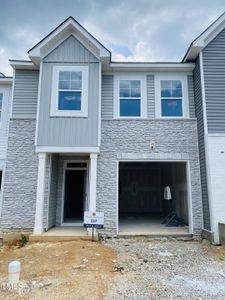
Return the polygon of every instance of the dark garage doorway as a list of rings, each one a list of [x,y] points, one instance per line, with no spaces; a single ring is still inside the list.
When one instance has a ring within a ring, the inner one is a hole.
[[[188,199],[187,176],[186,171],[188,165],[184,162],[120,162],[119,165],[119,225],[119,232],[130,234],[135,233],[148,233],[153,232],[158,233],[181,232],[188,232]],[[165,187],[169,187],[172,199],[168,200],[165,199]],[[169,223],[170,217],[174,217]],[[165,218],[169,215],[169,219]]]

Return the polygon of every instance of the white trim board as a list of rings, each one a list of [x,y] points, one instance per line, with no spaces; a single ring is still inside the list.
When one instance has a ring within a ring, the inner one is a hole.
[[[100,151],[99,147],[79,147],[55,146],[36,146],[35,151],[37,153],[41,152],[44,153],[81,153],[99,153]]]

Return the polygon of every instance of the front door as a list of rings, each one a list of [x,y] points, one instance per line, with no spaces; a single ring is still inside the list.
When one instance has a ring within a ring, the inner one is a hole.
[[[84,200],[84,196],[85,178],[86,170],[66,170],[65,173],[65,184],[64,203],[63,222],[66,223],[81,223],[83,222]]]

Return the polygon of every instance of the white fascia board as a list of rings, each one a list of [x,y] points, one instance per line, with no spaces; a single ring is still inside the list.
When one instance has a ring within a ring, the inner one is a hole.
[[[39,69],[39,66],[34,64],[32,61],[14,60],[9,60],[10,64],[11,65],[13,69],[26,69],[35,70]]]
[[[72,31],[77,31],[87,40],[91,43],[97,48],[99,49],[100,57],[110,57],[110,51],[109,51],[105,48],[81,26],[72,19],[70,17],[67,21],[60,26],[51,34],[45,38],[39,44],[29,51],[29,57],[33,58],[37,58],[43,56],[43,53],[41,53],[41,49],[54,38],[58,35],[63,31],[65,31],[65,34]]]
[[[166,72],[173,71],[185,71],[185,72],[194,70],[195,64],[196,63],[117,63],[113,62],[115,63],[110,63],[110,68],[114,71],[132,71],[130,70],[138,71],[142,71],[146,72],[153,71],[151,72],[158,71],[162,71]]]
[[[100,151],[99,147],[78,147],[60,146],[36,146],[35,151],[37,153],[80,153],[78,154],[87,153],[99,153]]]

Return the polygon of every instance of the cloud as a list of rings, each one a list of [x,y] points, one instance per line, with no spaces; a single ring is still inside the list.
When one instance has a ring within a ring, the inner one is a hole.
[[[136,1],[118,0],[104,1],[106,0],[45,0],[33,1],[27,0],[15,1],[2,1],[0,15],[1,20],[0,29],[0,71],[11,72],[8,63],[8,58],[19,59],[27,59],[27,52],[30,48],[51,31],[64,20],[71,15],[107,47],[111,50],[113,60],[126,61],[180,61],[184,55],[191,41],[198,35],[213,21],[224,11],[224,0],[189,0],[188,5],[186,0],[172,0],[168,1],[162,0],[140,0]]]

